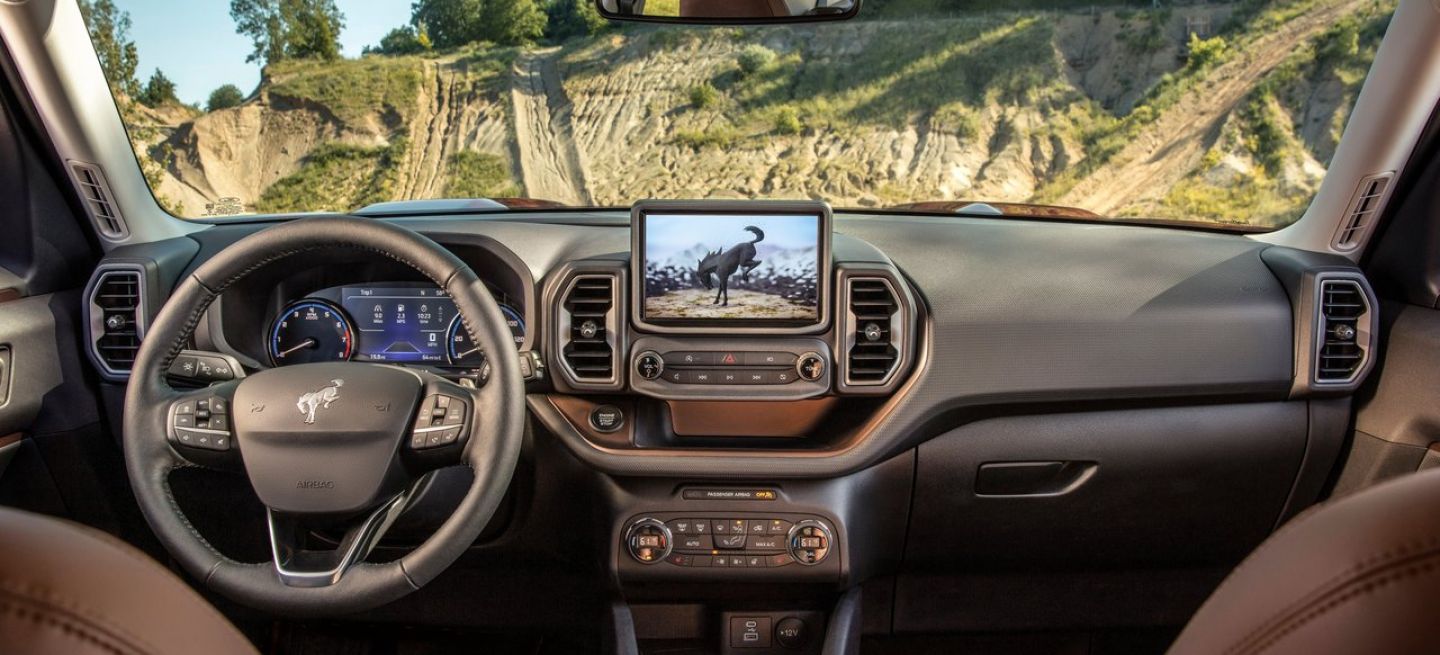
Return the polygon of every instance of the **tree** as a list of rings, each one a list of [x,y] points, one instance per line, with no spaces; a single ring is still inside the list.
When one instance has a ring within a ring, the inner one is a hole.
[[[217,88],[209,95],[206,110],[210,112],[237,106],[243,102],[244,96],[240,89],[233,84],[226,84]]]
[[[485,38],[499,44],[508,45],[516,45],[533,42],[544,34],[547,21],[547,15],[534,0],[491,0],[486,3],[483,18]]]
[[[101,65],[113,94],[118,96],[122,94],[132,97],[140,93],[140,86],[135,76],[138,65],[138,53],[135,45],[129,36],[131,21],[128,12],[119,11],[111,0],[79,0],[79,6]]]
[[[165,76],[162,71],[157,68],[149,79],[145,86],[136,99],[141,103],[150,107],[159,107],[170,104],[180,104],[175,92],[176,88],[174,83]]]
[[[546,36],[556,41],[562,41],[574,37],[595,34],[608,27],[608,22],[597,10],[592,0],[553,0],[545,7],[548,18]]]
[[[425,27],[436,48],[454,48],[483,38],[481,19],[483,7],[481,0],[416,0],[412,5],[412,25]]]
[[[340,58],[339,36],[344,26],[344,17],[332,0],[231,0],[231,17],[235,21],[237,33],[249,37],[253,45],[252,53],[247,56],[246,62],[259,62],[266,65],[289,59],[306,58],[333,60]]]
[[[424,29],[407,25],[392,30],[380,39],[379,45],[374,47],[366,46],[363,54],[376,54],[395,55],[414,54],[430,50],[432,46],[428,35]]]

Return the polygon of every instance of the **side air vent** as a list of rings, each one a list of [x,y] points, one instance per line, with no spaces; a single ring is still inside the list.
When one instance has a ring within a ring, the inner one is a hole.
[[[1319,288],[1319,313],[1316,339],[1318,346],[1315,371],[1315,381],[1320,384],[1346,384],[1355,380],[1363,369],[1368,355],[1370,306],[1364,289],[1359,282],[1349,279],[1321,280]]]
[[[119,212],[101,169],[93,164],[71,161],[70,164],[78,190],[87,210],[97,230],[103,237],[114,240],[123,240],[129,236],[128,226]]]
[[[114,268],[100,270],[91,288],[89,297],[90,337],[93,354],[98,364],[108,376],[123,376],[128,374],[134,363],[144,332],[144,292],[141,271],[133,269]]]
[[[616,280],[613,275],[585,274],[574,277],[562,298],[560,314],[561,359],[575,380],[582,383],[609,383],[616,379],[616,360],[618,321],[617,317]]]
[[[1381,208],[1393,174],[1386,173],[1364,178],[1359,185],[1347,209],[1344,220],[1336,234],[1333,245],[1336,250],[1346,251],[1355,249],[1362,244]]]
[[[883,278],[871,278],[849,277],[847,301],[848,314],[846,339],[848,344],[845,383],[856,386],[884,384],[895,370],[901,354],[901,306],[894,290],[889,281]]]

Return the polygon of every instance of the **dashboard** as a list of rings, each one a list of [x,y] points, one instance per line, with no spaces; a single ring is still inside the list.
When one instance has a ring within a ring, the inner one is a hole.
[[[606,576],[634,599],[694,598],[721,581],[829,589],[896,572],[888,603],[937,609],[894,629],[964,629],[970,621],[1000,621],[969,593],[1037,599],[1066,591],[1062,581],[996,576],[975,587],[963,576],[979,567],[1073,571],[1075,585],[1115,582],[1097,571],[1168,571],[1238,561],[1278,523],[1317,498],[1345,438],[1349,397],[1370,367],[1377,303],[1363,275],[1347,260],[1273,246],[1237,235],[1135,226],[950,216],[838,212],[812,202],[663,202],[621,209],[392,218],[434,240],[468,264],[500,303],[522,365],[531,430],[510,513],[479,548],[530,556],[567,548],[572,561],[593,561],[594,548],[604,549]],[[232,358],[244,371],[344,359],[426,369],[483,386],[487,353],[475,352],[449,297],[396,262],[342,250],[314,253],[258,272],[227,289],[202,319],[192,349]],[[180,240],[111,253],[97,275],[141,267],[144,287],[160,301],[172,282],[262,224],[218,224]],[[602,518],[596,536],[571,525],[578,503]],[[445,515],[444,484],[437,484],[421,514]],[[1051,605],[1035,603],[1022,613],[1040,617]],[[1192,588],[1208,590],[1214,581],[1197,574]]]

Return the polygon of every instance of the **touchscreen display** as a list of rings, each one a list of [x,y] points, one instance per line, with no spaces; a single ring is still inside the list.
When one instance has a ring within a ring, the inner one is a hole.
[[[447,361],[450,325],[456,312],[455,303],[441,290],[434,288],[394,288],[346,287],[341,289],[341,305],[352,319],[358,332],[357,347],[352,359],[356,361],[387,362],[421,362],[442,363]]]
[[[823,223],[819,214],[706,214],[655,213],[644,215],[642,239],[644,280],[642,314],[651,323],[811,324],[819,321],[819,277]]]

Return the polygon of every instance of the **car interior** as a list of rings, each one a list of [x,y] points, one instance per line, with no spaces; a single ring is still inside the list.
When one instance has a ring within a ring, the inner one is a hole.
[[[1440,653],[1440,2],[1323,0],[1207,2],[759,2],[518,0],[394,2],[404,24],[361,53],[347,38],[389,2],[4,0],[0,18],[0,653],[593,653],[611,655]],[[203,99],[222,64],[208,42],[255,85]],[[1114,58],[1151,71],[1136,85],[1096,77]],[[883,70],[886,88],[825,86]],[[1011,73],[1034,47],[1046,44],[1033,63],[1056,77]],[[326,48],[294,35],[332,19]],[[169,68],[138,84],[135,57]],[[1219,218],[1195,198],[1233,201]],[[1115,106],[1079,95],[1111,89]]]

